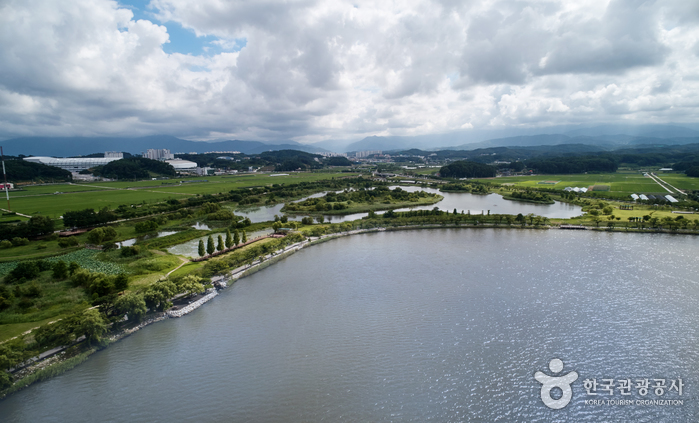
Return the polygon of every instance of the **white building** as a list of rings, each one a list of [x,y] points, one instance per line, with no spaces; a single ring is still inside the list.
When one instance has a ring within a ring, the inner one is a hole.
[[[197,168],[197,164],[195,162],[179,159],[174,159],[172,160],[165,160],[165,162],[171,165],[175,168],[176,171],[183,170],[188,170],[192,171]]]
[[[35,156],[33,157],[25,157],[23,160],[30,162],[42,164],[61,168],[73,172],[79,172],[79,171],[105,165],[113,161],[120,160],[116,157],[110,157],[96,158],[92,157],[74,158],[59,158],[39,156]]]
[[[142,153],[142,157],[154,160],[159,160],[161,161],[174,159],[174,155],[167,149],[149,149],[144,153]]]

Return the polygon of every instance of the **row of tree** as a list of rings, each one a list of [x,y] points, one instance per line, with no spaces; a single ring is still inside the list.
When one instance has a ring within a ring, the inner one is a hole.
[[[199,240],[198,249],[198,253],[200,257],[212,254],[217,251],[222,252],[222,251],[236,247],[240,244],[244,244],[248,242],[246,231],[242,230],[242,236],[236,229],[232,235],[230,229],[226,229],[225,242],[222,235],[218,235],[216,244],[214,244],[214,238],[210,235],[207,240],[206,247],[203,240]]]

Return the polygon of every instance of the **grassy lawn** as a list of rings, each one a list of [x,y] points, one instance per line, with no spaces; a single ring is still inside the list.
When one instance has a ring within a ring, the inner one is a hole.
[[[105,190],[101,191],[84,192],[17,198],[11,200],[12,210],[18,212],[30,215],[42,215],[57,218],[66,211],[81,210],[88,208],[99,209],[106,206],[113,209],[122,204],[139,204],[143,202],[157,202],[180,196],[166,193],[126,190]]]
[[[0,342],[19,335],[29,330],[46,324],[52,321],[60,319],[67,316],[68,315],[59,315],[41,320],[33,322],[18,323],[8,324],[0,324]]]
[[[622,197],[633,193],[662,194],[668,194],[668,192],[650,178],[638,172],[626,173],[617,172],[609,174],[586,174],[564,175],[545,175],[502,177],[497,178],[479,179],[485,182],[492,182],[500,184],[512,184],[523,187],[540,188],[549,188],[562,190],[566,187],[575,187],[586,188],[597,185],[607,185],[610,187],[609,191],[602,191],[617,197]],[[541,182],[555,181],[555,184],[545,184]]]
[[[10,199],[18,197],[37,195],[51,195],[57,192],[67,193],[70,192],[93,191],[100,191],[107,190],[107,188],[97,186],[93,184],[81,183],[82,184],[60,183],[62,184],[38,185],[29,185],[21,186],[22,190],[14,191],[10,191]]]
[[[674,186],[679,189],[684,190],[699,190],[699,178],[691,177],[687,176],[682,173],[656,173],[657,177]]]
[[[122,204],[126,205],[164,201],[173,198],[181,199],[200,194],[210,194],[229,191],[235,189],[274,184],[289,184],[352,176],[356,174],[333,172],[335,173],[292,173],[287,176],[274,177],[267,174],[260,174],[233,176],[213,176],[152,181],[122,182],[101,182],[74,184],[60,184],[36,186],[27,186],[25,191],[11,193],[11,210],[30,215],[40,214],[54,218],[61,216],[65,211],[92,208],[96,210],[105,206],[113,209]],[[182,181],[204,181],[209,182],[178,183]],[[64,193],[55,195],[56,190]]]

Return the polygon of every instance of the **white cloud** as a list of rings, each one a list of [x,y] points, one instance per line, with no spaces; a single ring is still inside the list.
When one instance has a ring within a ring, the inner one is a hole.
[[[645,122],[696,121],[699,56],[699,10],[692,2],[614,1],[577,2],[496,0],[477,2],[410,0],[376,1],[287,1],[151,0],[150,9],[160,21],[135,20],[131,11],[109,0],[8,0],[0,4],[0,137],[31,135],[109,135],[166,133],[191,138],[285,139],[312,140],[380,134],[413,135],[494,126],[530,126],[625,119]],[[164,53],[163,45],[171,41],[163,22],[176,22],[202,36],[215,36],[218,46],[240,46],[241,38],[247,41],[240,51],[201,56]]]

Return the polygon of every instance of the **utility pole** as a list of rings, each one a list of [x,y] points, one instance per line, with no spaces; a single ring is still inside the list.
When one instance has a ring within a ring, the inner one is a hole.
[[[9,194],[7,178],[5,167],[4,158],[4,154],[2,148],[2,146],[0,146],[0,154],[2,162],[3,173],[4,177],[4,181],[5,185],[4,186],[6,194],[8,207],[8,211],[10,211],[11,213]]]

